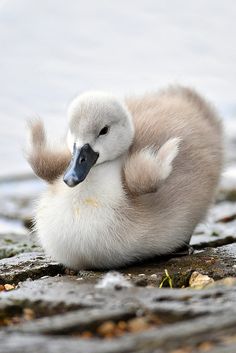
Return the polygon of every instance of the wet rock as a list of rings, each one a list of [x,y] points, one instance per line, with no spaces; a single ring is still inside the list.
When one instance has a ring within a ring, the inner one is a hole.
[[[236,231],[235,233],[236,225],[236,202],[220,202],[212,207],[204,223],[199,224],[193,234],[190,244],[196,249],[202,249],[205,247],[215,247],[224,245],[236,242]]]
[[[236,243],[235,243],[215,248],[207,248],[201,251],[196,251],[195,254],[179,257],[157,257],[149,260],[134,264],[128,267],[119,269],[119,272],[127,278],[129,278],[134,285],[143,286],[154,286],[159,287],[165,276],[165,270],[167,270],[172,281],[173,287],[177,287],[180,288],[189,286],[189,280],[193,272],[196,271],[209,276],[216,280],[231,276],[236,276],[236,269],[235,265],[236,257]],[[96,283],[103,277],[105,272],[95,271],[79,271],[78,275],[88,283]],[[168,284],[164,284],[165,287]]]
[[[0,234],[0,259],[11,257],[21,253],[32,252],[42,252],[42,250],[38,244],[35,238],[36,238],[34,234],[30,235],[28,233],[24,234],[18,234],[11,233],[9,234]]]
[[[47,313],[52,312],[51,308],[60,306],[66,308],[96,309],[105,312],[105,310],[114,311],[122,309],[123,312],[139,316],[143,316],[148,311],[154,311],[162,315],[165,322],[176,322],[186,315],[190,318],[198,315],[202,313],[219,312],[223,312],[229,310],[229,302],[231,306],[236,304],[236,298],[234,294],[235,285],[222,287],[222,288],[215,287],[204,290],[198,291],[190,289],[172,289],[164,288],[161,290],[157,288],[147,288],[135,287],[125,288],[120,291],[112,289],[99,289],[90,284],[79,284],[74,277],[63,276],[61,277],[52,277],[31,281],[26,281],[19,284],[18,288],[10,292],[0,293],[1,302],[1,310],[14,302],[22,306],[27,306],[37,310],[39,303],[44,303],[47,308]],[[77,316],[77,320],[85,320],[84,315],[85,311],[81,312],[81,316]]]
[[[75,337],[70,338],[61,336],[49,336],[11,333],[0,335],[1,342],[0,353],[43,353],[47,352],[54,353],[77,353],[78,351],[82,353],[127,353],[133,352],[142,353],[146,352],[165,353],[204,353],[204,347],[212,347],[206,352],[213,353],[234,353],[236,346],[234,341],[235,339],[233,333],[222,335],[220,336],[216,331],[219,346],[217,348],[217,343],[212,332],[209,334],[209,338],[204,335],[205,342],[201,342],[201,332],[199,326],[197,332],[193,337],[193,343],[188,335],[192,335],[189,329],[186,334],[175,331],[172,339],[170,332],[163,332],[161,329],[160,333],[164,333],[164,338],[167,344],[160,338],[160,334],[154,330],[153,335],[131,335],[113,340],[84,339],[80,339]],[[180,328],[184,330],[185,326]],[[207,331],[206,325],[204,328]],[[156,332],[156,337],[153,336]]]
[[[179,348],[190,347],[193,351],[200,345],[206,342],[216,345],[216,336],[221,348],[224,343],[227,347],[226,338],[231,345],[236,323],[235,307],[236,299],[234,293],[235,287],[223,289],[213,288],[206,290],[197,291],[189,289],[177,290],[164,289],[160,290],[156,288],[149,289],[133,287],[121,291],[97,289],[92,285],[78,285],[74,277],[65,277],[59,278],[55,277],[23,283],[17,290],[4,294],[5,306],[11,303],[18,303],[18,305],[30,305],[32,311],[40,305],[38,299],[43,291],[42,300],[46,306],[43,315],[52,315],[47,317],[37,318],[32,314],[30,320],[4,329],[1,338],[0,352],[28,352],[30,347],[32,352],[43,352],[40,348],[53,353],[55,348],[59,352],[67,347],[66,352],[77,352],[79,347],[81,352],[129,352],[133,351],[140,352],[155,350],[166,352]],[[63,312],[59,315],[52,312],[51,306],[60,303],[65,310],[70,308],[70,312]],[[129,335],[123,334],[116,338],[117,323],[123,322],[122,327],[130,331]],[[41,336],[47,344],[41,346],[36,342],[41,342]],[[104,329],[100,339],[97,335],[101,327]],[[83,332],[89,333],[87,340],[83,340]],[[30,292],[34,286],[36,297]],[[108,328],[111,332],[108,336],[109,340],[106,338]],[[67,308],[64,303],[71,303]],[[18,338],[24,336],[24,341]],[[15,345],[11,345],[14,339]],[[57,342],[61,342],[58,348]],[[85,303],[87,297],[87,308]]]
[[[122,352],[119,350],[117,350],[118,344],[116,343],[104,341],[98,344],[97,340],[90,341],[74,338],[56,337],[37,335],[5,334],[0,336],[1,341],[0,350],[1,353],[43,353],[47,352],[54,353],[77,353],[79,348],[79,352],[84,353],[105,353]],[[127,351],[133,346],[129,342],[125,343],[125,341],[122,345],[123,352]]]
[[[179,287],[188,286],[189,280],[192,272],[196,271],[209,276],[216,280],[231,276],[236,276],[235,260],[236,256],[236,245],[235,243],[213,249],[215,248],[210,248],[194,254],[190,256],[186,256],[166,259],[160,258],[152,259],[129,267],[124,269],[119,270],[126,278],[130,278],[131,282],[137,285],[154,285],[158,287],[163,279],[166,270],[168,271],[174,287]],[[29,277],[34,278],[38,278],[47,275],[53,275],[64,272],[63,267],[56,263],[51,262],[41,254],[33,253],[24,254],[7,259],[2,259],[0,263],[2,270],[0,276],[1,283],[16,283]],[[104,272],[80,271],[78,277],[83,279],[86,283],[95,283],[104,276]],[[141,270],[142,272],[140,277]]]
[[[172,281],[173,286],[181,288],[189,286],[189,278],[194,271],[197,271],[203,274],[211,277],[215,280],[230,276],[236,276],[236,267],[234,267],[236,256],[236,243],[216,248],[208,248],[203,251],[196,252],[195,254],[186,256],[169,258],[164,259],[159,257],[120,270],[122,274],[126,275],[130,274],[130,279],[134,283],[140,279],[139,274],[141,270],[146,276],[148,286],[149,285],[154,285],[152,275],[155,274],[155,283],[158,287],[165,277],[165,270],[167,270]]]
[[[28,278],[36,279],[45,275],[55,276],[59,273],[64,273],[64,269],[63,266],[46,258],[43,254],[37,253],[25,253],[13,257],[0,260],[0,265],[1,269],[0,276],[0,284],[9,283],[13,283],[15,284]]]

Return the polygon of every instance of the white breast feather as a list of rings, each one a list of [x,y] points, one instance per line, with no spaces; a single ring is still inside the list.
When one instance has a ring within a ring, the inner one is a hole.
[[[119,253],[125,254],[124,250],[120,251],[120,247],[125,245],[116,233],[116,228],[121,227],[122,223],[118,213],[119,209],[125,201],[125,195],[122,186],[120,168],[120,162],[113,162],[108,171],[102,165],[94,169],[96,173],[91,173],[88,179],[73,190],[64,184],[61,179],[56,186],[57,191],[50,190],[45,193],[40,202],[37,215],[37,225],[39,237],[42,244],[50,256],[58,260],[71,267],[77,267],[91,266],[92,264],[109,263],[109,256],[114,264],[114,249]],[[120,259],[120,255],[117,255],[117,263]]]

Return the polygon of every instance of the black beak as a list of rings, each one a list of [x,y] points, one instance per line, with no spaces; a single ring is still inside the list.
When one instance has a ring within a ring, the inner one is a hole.
[[[68,186],[73,187],[84,181],[89,172],[92,167],[96,162],[99,156],[99,154],[93,150],[89,144],[85,144],[81,149],[78,149],[75,144],[72,159],[68,168],[65,173],[63,180]]]

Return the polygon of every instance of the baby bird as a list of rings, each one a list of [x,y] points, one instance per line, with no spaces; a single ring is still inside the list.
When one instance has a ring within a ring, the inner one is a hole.
[[[115,268],[142,259],[173,252],[189,243],[193,231],[199,221],[203,219],[210,204],[213,200],[221,171],[223,155],[222,148],[222,131],[221,124],[215,112],[204,99],[192,90],[177,86],[158,93],[148,94],[141,97],[131,97],[121,100],[112,95],[100,92],[89,92],[76,97],[68,109],[69,125],[66,144],[57,150],[48,146],[42,121],[32,121],[30,127],[32,143],[28,155],[28,160],[37,176],[47,181],[49,185],[47,190],[41,197],[36,216],[36,229],[41,243],[47,254],[59,262],[73,269]]]

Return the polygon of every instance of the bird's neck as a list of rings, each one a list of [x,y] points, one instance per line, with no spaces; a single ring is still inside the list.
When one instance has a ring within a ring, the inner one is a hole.
[[[76,196],[81,199],[92,198],[101,200],[114,199],[118,199],[123,194],[122,179],[122,175],[123,157],[122,157],[115,160],[106,162],[96,166],[97,167],[92,168],[86,179],[80,184],[71,190]]]

